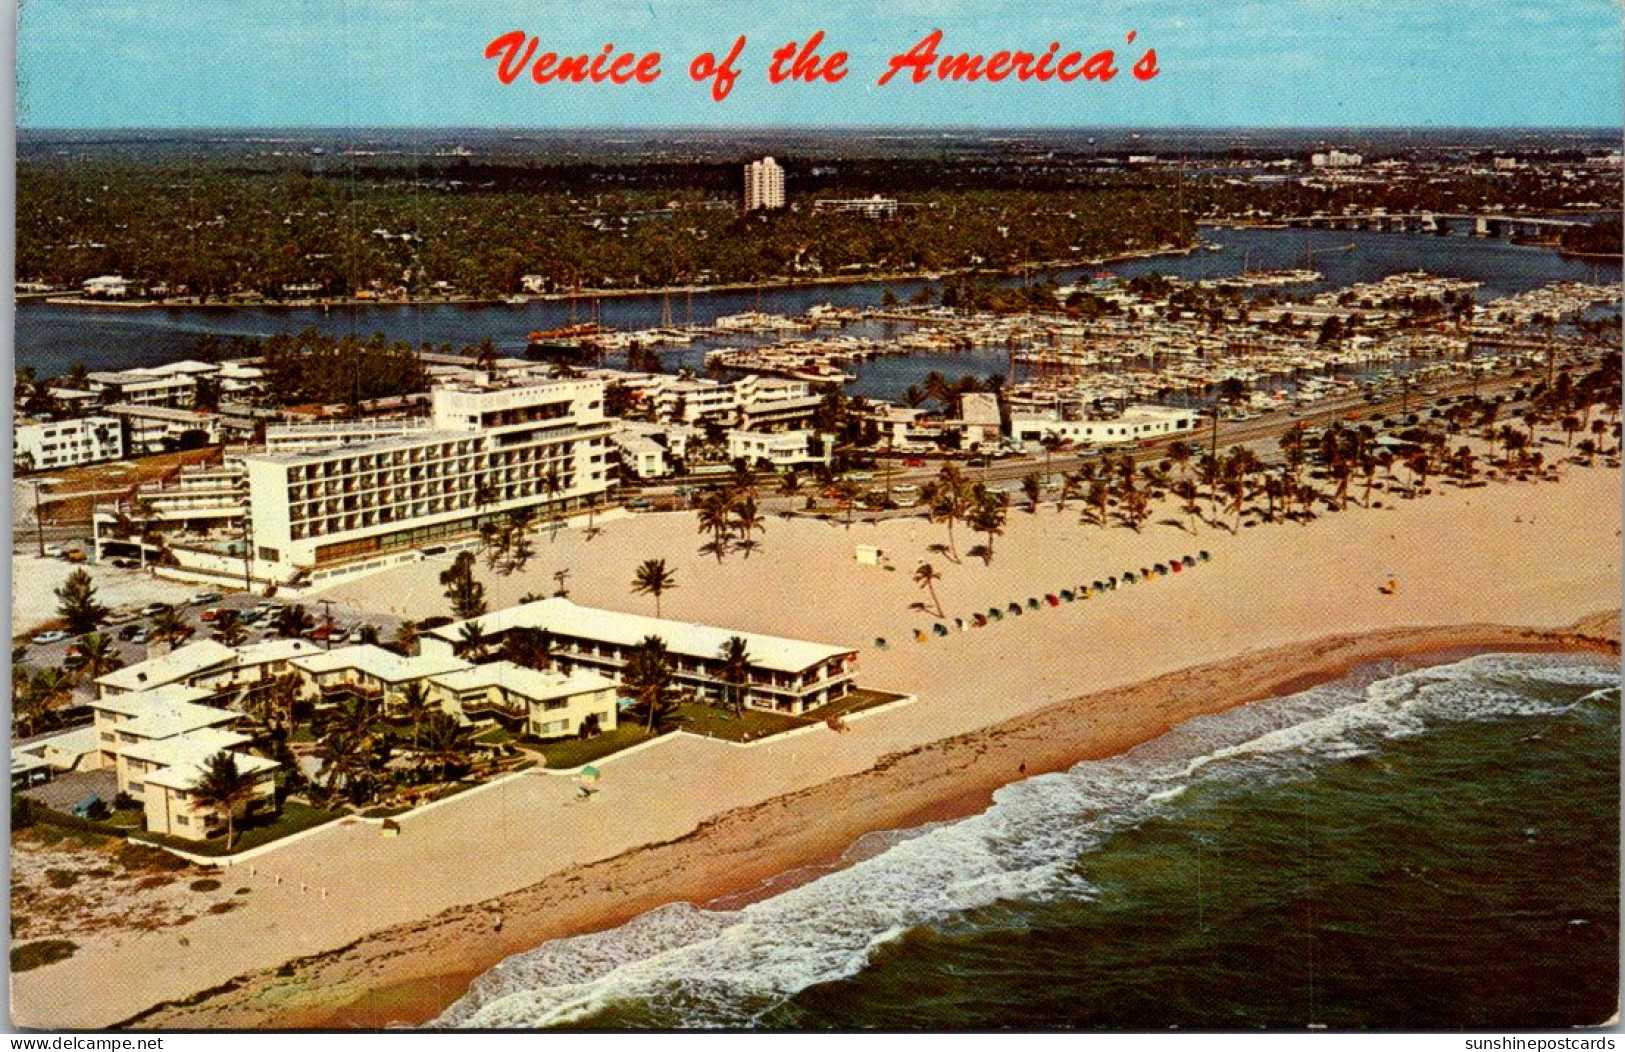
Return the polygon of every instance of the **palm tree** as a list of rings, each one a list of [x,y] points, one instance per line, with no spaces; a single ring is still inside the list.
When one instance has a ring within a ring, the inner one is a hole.
[[[945,616],[942,606],[934,588],[934,584],[941,579],[941,575],[929,562],[922,562],[914,574],[914,580],[919,586],[928,590],[936,610],[936,616],[940,618]]]
[[[125,662],[113,647],[112,641],[106,636],[100,633],[90,633],[79,642],[79,653],[83,660],[81,671],[84,679],[93,681],[124,666]]]
[[[454,645],[454,651],[460,656],[465,656],[477,662],[487,654],[487,645],[482,626],[476,619],[463,624],[459,630],[459,639]]]
[[[731,698],[735,715],[741,713],[743,705],[743,686],[747,682],[751,660],[747,643],[741,636],[732,636],[724,642],[720,655],[723,663],[723,679],[729,685]]]
[[[1045,453],[1045,464],[1043,476],[1043,481],[1047,482],[1050,476],[1051,460],[1054,451],[1060,448],[1065,444],[1065,440],[1058,434],[1054,432],[1045,432],[1039,441]]]
[[[644,638],[631,655],[623,672],[623,683],[636,699],[635,710],[640,710],[647,722],[647,729],[652,732],[669,712],[674,702],[675,688],[666,645],[660,637],[651,635]]]
[[[341,721],[336,721],[328,726],[316,746],[315,755],[322,761],[318,773],[331,795],[342,789],[354,796],[354,789],[361,784],[368,768],[367,754],[371,751],[371,734]]]
[[[661,597],[663,593],[676,587],[675,571],[667,567],[665,559],[648,559],[639,565],[633,579],[631,589],[634,594],[650,595],[654,598],[656,617],[661,617]]]
[[[756,500],[749,492],[745,492],[736,500],[732,513],[732,528],[737,537],[736,544],[745,554],[747,560],[750,552],[760,544],[752,535],[756,532],[765,532],[765,525],[758,511]]]
[[[199,780],[192,791],[197,802],[225,818],[227,829],[226,847],[229,851],[235,842],[234,822],[237,809],[255,798],[256,792],[254,780],[239,768],[234,754],[224,750],[210,757]]]
[[[1036,514],[1038,510],[1042,487],[1039,476],[1035,473],[1030,473],[1024,476],[1021,483],[1024,495],[1028,500],[1030,514]]]
[[[981,491],[975,498],[966,523],[974,530],[988,538],[980,553],[985,563],[990,564],[993,558],[995,537],[1002,534],[1008,507],[1008,495]]]
[[[27,736],[48,720],[53,711],[71,698],[74,682],[73,677],[59,668],[52,667],[35,670],[28,678],[19,700],[20,704],[13,717],[18,728],[19,736]]]
[[[733,499],[732,492],[713,488],[703,496],[698,505],[697,530],[701,533],[711,533],[712,540],[700,548],[702,553],[714,554],[719,563],[727,552],[728,540],[733,528],[731,515]]]
[[[303,636],[314,627],[314,618],[301,603],[280,608],[273,623],[278,635],[284,638],[298,638]]]
[[[186,635],[189,627],[179,613],[172,609],[166,609],[154,616],[150,626],[151,637],[156,641],[173,645]]]
[[[435,766],[439,777],[444,781],[450,769],[468,760],[473,750],[474,735],[471,729],[461,725],[455,717],[443,712],[437,712],[430,715],[424,725],[422,748],[424,757]]]
[[[225,646],[236,647],[242,644],[248,634],[241,623],[239,613],[232,609],[224,609],[217,614],[213,629],[213,638]]]
[[[418,632],[415,624],[411,620],[401,622],[395,631],[392,641],[394,648],[406,656],[412,656],[416,654],[418,647]]]
[[[940,470],[937,478],[927,486],[925,495],[932,522],[943,522],[948,526],[949,556],[955,563],[959,562],[954,536],[954,525],[965,513],[967,501],[967,487],[965,479],[956,465],[946,463]]]
[[[413,680],[406,685],[398,696],[399,714],[411,723],[413,734],[412,742],[415,748],[418,744],[420,731],[424,722],[433,712],[438,711],[431,703],[426,689],[421,680]]]

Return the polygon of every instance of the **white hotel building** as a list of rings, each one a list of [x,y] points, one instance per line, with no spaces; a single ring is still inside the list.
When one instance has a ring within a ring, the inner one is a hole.
[[[244,455],[256,562],[265,574],[284,579],[291,573],[430,544],[439,539],[472,534],[485,519],[523,508],[570,510],[598,501],[612,485],[608,439],[612,426],[603,413],[603,381],[593,380],[444,385],[434,390],[430,426],[401,428],[396,434],[380,434],[377,423],[361,423],[354,435],[337,426],[324,435],[325,446],[306,431],[297,443],[280,443],[270,434],[271,451]]]
[[[785,205],[784,182],[784,169],[770,156],[744,165],[743,210],[748,212],[760,209],[781,209]]]

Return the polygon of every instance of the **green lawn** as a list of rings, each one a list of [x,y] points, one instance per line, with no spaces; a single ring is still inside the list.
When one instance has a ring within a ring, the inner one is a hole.
[[[293,834],[322,825],[344,816],[346,812],[323,810],[291,799],[285,801],[274,820],[239,830],[232,853],[260,846]],[[146,840],[198,854],[222,857],[227,854],[225,837],[221,835],[206,841],[193,841],[151,833],[132,833],[132,839]]]
[[[860,688],[852,690],[847,696],[818,709],[812,714],[822,721],[834,716],[843,716],[894,702],[906,696],[894,693]]]
[[[693,702],[679,706],[678,715],[681,722],[681,729],[690,733],[740,742],[764,738],[819,721],[813,719],[746,708],[736,717],[732,711],[705,703]]]
[[[613,730],[585,739],[568,739],[539,746],[547,768],[558,770],[579,767],[647,740],[652,736],[641,724],[629,722],[620,724]]]

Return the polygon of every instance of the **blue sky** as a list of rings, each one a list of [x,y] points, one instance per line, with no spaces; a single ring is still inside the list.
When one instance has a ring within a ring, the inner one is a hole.
[[[22,127],[483,126],[578,127],[810,125],[1619,126],[1622,118],[1622,32],[1619,0],[1024,0],[826,0],[818,4],[685,0],[282,0],[25,0],[18,20],[18,122]],[[889,58],[940,27],[946,51],[1043,50],[1055,39],[1067,50],[1117,49],[1122,73],[1110,84],[874,85]],[[620,50],[661,51],[663,75],[649,86],[500,84],[482,50],[491,38],[515,28],[542,37],[542,51],[595,52],[608,41]],[[767,85],[764,71],[772,49],[824,29],[827,48],[849,50],[853,72],[840,85]],[[686,75],[689,61],[702,50],[725,52],[740,32],[748,36],[739,82],[729,99],[717,104]],[[1127,73],[1144,46],[1156,47],[1162,74],[1144,84]]]

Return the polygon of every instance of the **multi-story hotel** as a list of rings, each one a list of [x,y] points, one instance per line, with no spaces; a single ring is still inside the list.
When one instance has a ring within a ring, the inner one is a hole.
[[[431,426],[379,435],[376,423],[362,425],[367,440],[357,443],[336,426],[324,436],[330,441],[291,448],[268,434],[271,451],[245,455],[256,562],[280,572],[309,569],[473,533],[482,521],[520,509],[569,511],[597,501],[612,485],[607,444],[612,425],[604,418],[602,380],[563,380],[530,383],[448,384],[433,391]]]
[[[748,163],[744,167],[743,209],[747,212],[759,209],[780,209],[785,205],[783,168],[771,157],[765,157],[760,160]]]

